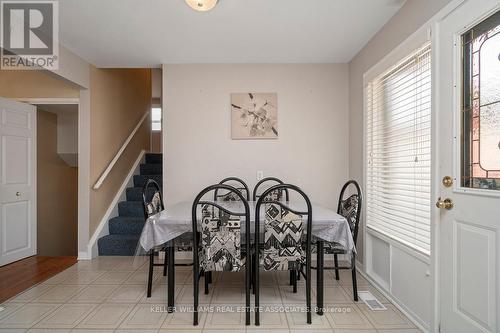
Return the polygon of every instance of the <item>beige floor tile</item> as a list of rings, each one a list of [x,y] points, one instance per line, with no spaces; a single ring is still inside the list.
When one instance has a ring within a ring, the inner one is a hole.
[[[268,304],[262,306],[263,311],[260,314],[260,326],[253,326],[252,327],[253,329],[264,330],[273,330],[273,332],[278,329],[288,329],[288,323],[286,315],[284,312],[274,311],[268,311],[271,310],[278,310],[279,305]],[[252,325],[254,325],[255,321],[255,317],[253,313],[251,315],[251,321]]]
[[[305,286],[298,286],[298,288],[297,293],[293,293],[293,289],[292,286],[282,286],[281,288],[280,286],[280,291],[283,302],[283,304],[303,304],[304,307],[306,303],[306,291]],[[312,305],[316,305],[316,294],[313,289],[311,292],[312,301]]]
[[[68,279],[70,276],[74,274],[74,270],[66,270],[62,272],[61,272],[46,280],[41,284],[48,285],[57,285],[61,284],[64,280]]]
[[[101,303],[119,286],[115,285],[90,285],[85,287],[77,294],[67,302],[74,303]]]
[[[231,305],[227,304],[228,305],[220,305],[222,308],[214,310],[214,311],[207,314],[207,318],[205,322],[205,329],[217,329],[221,330],[234,329],[246,329],[245,322],[245,312],[236,310],[242,305],[235,304]],[[251,317],[253,316],[251,313]]]
[[[128,329],[122,329],[114,330],[114,332],[112,333],[158,333],[158,330],[146,330],[134,328],[135,329],[126,330]]]
[[[146,286],[140,285],[121,285],[116,288],[112,293],[105,301],[107,303],[136,303],[140,301],[146,292]]]
[[[334,333],[375,333],[380,332],[374,329],[366,329],[368,330],[362,329],[336,329],[335,328]],[[394,332],[392,333],[396,333],[398,332]]]
[[[244,286],[245,282],[245,274],[244,269],[243,271],[235,272],[222,272],[218,273],[218,278],[216,282],[217,285],[237,285]]]
[[[283,304],[282,299],[280,291],[278,287],[276,286],[261,286],[263,285],[259,286],[259,298],[260,304]],[[255,295],[251,294],[252,304],[254,301],[254,296]]]
[[[0,333],[18,333],[29,332],[25,329],[4,329],[0,328]]]
[[[353,302],[353,300],[352,295],[347,294],[344,289],[340,286],[325,286],[323,295],[324,299],[324,303],[349,303]]]
[[[142,271],[138,270],[133,273],[123,284],[141,285],[147,286],[148,276],[148,271]],[[153,271],[153,283],[157,283],[155,282],[161,273],[157,271]]]
[[[166,305],[167,301],[167,286],[165,285],[153,285],[152,290],[151,297],[148,298],[146,293],[145,292],[142,298],[141,298],[139,302],[142,303],[146,303],[158,305]],[[175,296],[174,300],[177,301],[178,297],[179,297],[180,293],[184,286],[182,285],[176,285],[175,290]]]
[[[136,330],[141,329],[159,329],[162,325],[166,318],[168,312],[160,311],[154,311],[150,305],[146,304],[139,304],[135,306],[135,307],[125,319],[120,326],[120,329],[132,329]]]
[[[35,328],[73,328],[79,324],[98,304],[64,304],[53,312],[35,325]]]
[[[71,330],[71,333],[114,333],[114,330],[98,329],[99,330],[91,329],[80,329],[79,328]]]
[[[119,264],[119,262],[112,260],[95,259],[91,260],[82,260],[78,262],[78,263],[74,265],[78,271],[107,271],[112,270],[115,266]]]
[[[9,300],[9,302],[18,303],[25,303],[30,302],[39,297],[45,293],[50,289],[54,287],[55,286],[51,285],[38,284],[24,292]]]
[[[291,328],[290,333],[337,333],[337,331],[335,331],[332,329],[310,329],[304,328],[306,329],[292,329]]]
[[[4,318],[11,314],[15,311],[19,310],[24,304],[22,303],[12,303],[8,302],[10,303],[4,303],[0,305],[3,309],[4,310],[0,311],[0,321]]]
[[[340,273],[340,284],[343,286],[352,286],[352,275],[351,270],[341,270]],[[358,290],[360,290],[360,286],[368,286],[369,282],[362,276],[358,272],[356,281],[357,279]]]
[[[27,331],[27,333],[67,333],[71,332],[71,329],[66,329],[42,328],[32,328]]]
[[[325,315],[319,316],[313,310],[312,317],[312,323],[310,324],[307,323],[307,315],[305,311],[305,304],[296,304],[292,305],[286,305],[290,307],[288,308],[295,310],[286,312],[288,323],[290,329],[332,329]]]
[[[272,271],[266,271],[260,270],[259,273],[259,284],[261,287],[264,286],[277,286],[278,282],[277,279],[276,272]]]
[[[120,262],[116,265],[115,264],[111,270],[116,271],[134,271],[139,269],[145,264],[146,260],[144,257],[135,257],[128,259],[128,258]]]
[[[56,285],[40,296],[35,299],[34,302],[46,302],[59,303],[63,303],[69,300],[85,287],[84,286],[76,285]]]
[[[104,271],[76,271],[72,274],[66,279],[62,281],[62,284],[69,285],[86,285],[91,283],[101,276],[106,272]]]
[[[381,333],[422,333],[422,331],[421,330],[414,328],[416,329],[385,329],[379,330],[376,332]]]
[[[25,305],[0,321],[0,328],[30,328],[45,317],[58,308],[62,304],[40,304],[30,303]]]
[[[186,304],[193,305],[194,300],[193,285],[183,285],[182,289],[176,299],[176,303],[181,304]],[[199,304],[209,304],[212,300],[215,290],[212,284],[210,286],[208,295],[205,295],[204,290],[204,285],[200,283],[199,294]]]
[[[108,271],[95,280],[92,284],[96,285],[98,284],[102,285],[103,284],[109,284],[113,285],[120,284],[124,283],[133,273],[132,271]]]
[[[202,329],[204,327],[206,319],[208,314],[204,312],[199,312],[198,316],[198,326],[193,326],[193,314],[190,310],[190,312],[176,312],[168,314],[162,326],[162,329],[167,329],[172,331],[181,330],[185,329],[190,330]]]
[[[101,304],[96,308],[77,326],[78,328],[95,329],[113,329],[117,328],[128,315],[135,305],[128,304]]]
[[[347,303],[345,304],[330,304],[326,305],[327,311],[325,311],[325,314],[334,329],[372,329],[374,328],[368,319],[356,305]]]
[[[178,332],[185,333],[199,333],[206,332],[201,329],[203,328],[195,329],[184,329],[183,327],[182,331],[176,328],[167,328],[163,329],[160,329],[158,333],[180,333]],[[214,331],[214,333],[220,333],[220,331]],[[245,330],[241,331],[244,332],[244,331]]]
[[[219,285],[212,289],[213,293],[212,304],[245,304],[245,291],[243,287],[231,285],[225,286]]]
[[[386,304],[387,310],[377,311],[373,311],[369,309],[365,304],[357,305],[361,310],[368,318],[373,325],[378,329],[396,329],[415,328],[412,322],[392,304]]]

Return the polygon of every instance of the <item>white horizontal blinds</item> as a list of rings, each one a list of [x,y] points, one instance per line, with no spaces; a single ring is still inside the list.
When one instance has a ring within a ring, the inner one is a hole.
[[[366,178],[367,182],[367,226],[425,253],[430,253],[430,198],[431,164],[431,53],[430,44],[426,44],[398,64],[369,83],[367,90],[366,134],[367,160]]]

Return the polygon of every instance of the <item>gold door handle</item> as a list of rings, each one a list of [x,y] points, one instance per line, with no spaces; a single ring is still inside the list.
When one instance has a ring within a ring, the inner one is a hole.
[[[452,200],[448,198],[445,198],[443,201],[440,196],[437,201],[436,203],[436,207],[441,209],[445,208],[443,209],[451,210],[454,206],[454,204]]]
[[[16,196],[21,196],[21,192],[16,192]]]

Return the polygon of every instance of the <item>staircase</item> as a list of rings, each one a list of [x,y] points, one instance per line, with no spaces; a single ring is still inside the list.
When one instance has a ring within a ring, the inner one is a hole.
[[[98,251],[100,256],[131,256],[135,254],[141,232],[145,222],[144,212],[142,200],[142,187],[145,183],[147,179],[152,178],[162,187],[162,154],[155,154],[149,153],[145,155],[145,163],[140,165],[140,175],[134,175],[133,184],[135,185],[126,189],[126,201],[119,202],[118,207],[118,216],[114,217],[109,220],[109,235],[103,237],[98,240]]]

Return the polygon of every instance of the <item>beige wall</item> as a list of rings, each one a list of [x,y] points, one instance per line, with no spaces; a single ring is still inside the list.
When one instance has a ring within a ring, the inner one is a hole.
[[[91,187],[95,183],[143,115],[151,108],[151,71],[147,69],[104,69],[92,68],[90,77],[91,95],[91,169],[90,173]],[[89,235],[92,236],[102,218],[140,151],[144,149],[148,150],[150,142],[150,122],[146,120],[141,127],[99,190],[91,190],[90,197],[90,220]]]
[[[349,146],[350,154],[349,158],[350,172],[350,177],[361,182],[363,181],[363,74],[425,23],[445,5],[451,0],[408,0],[398,13],[383,27],[351,61],[349,65],[349,108],[350,112],[349,127]],[[363,232],[360,230],[358,242],[358,259],[363,262]],[[364,220],[361,225],[363,229]]]
[[[37,114],[37,254],[47,256],[76,256],[78,246],[77,242],[78,216],[78,169],[70,167],[57,155],[57,115],[38,109]]]
[[[0,70],[0,96],[11,98],[79,98],[79,89],[77,86],[65,81],[49,72],[36,71],[32,70],[23,71],[13,70]]]
[[[228,176],[239,176],[252,188],[256,182],[256,170],[263,170],[265,176],[275,176],[302,187],[313,201],[332,208],[336,206],[339,190],[348,177],[348,68],[346,64],[316,64],[310,65],[279,64],[271,65],[164,65],[164,116],[165,132],[163,144],[164,157],[168,164],[164,171],[164,179],[167,205],[183,200],[191,200],[205,186],[215,183]],[[231,140],[230,113],[230,95],[234,92],[276,92],[278,96],[278,118],[279,138],[275,140]]]

